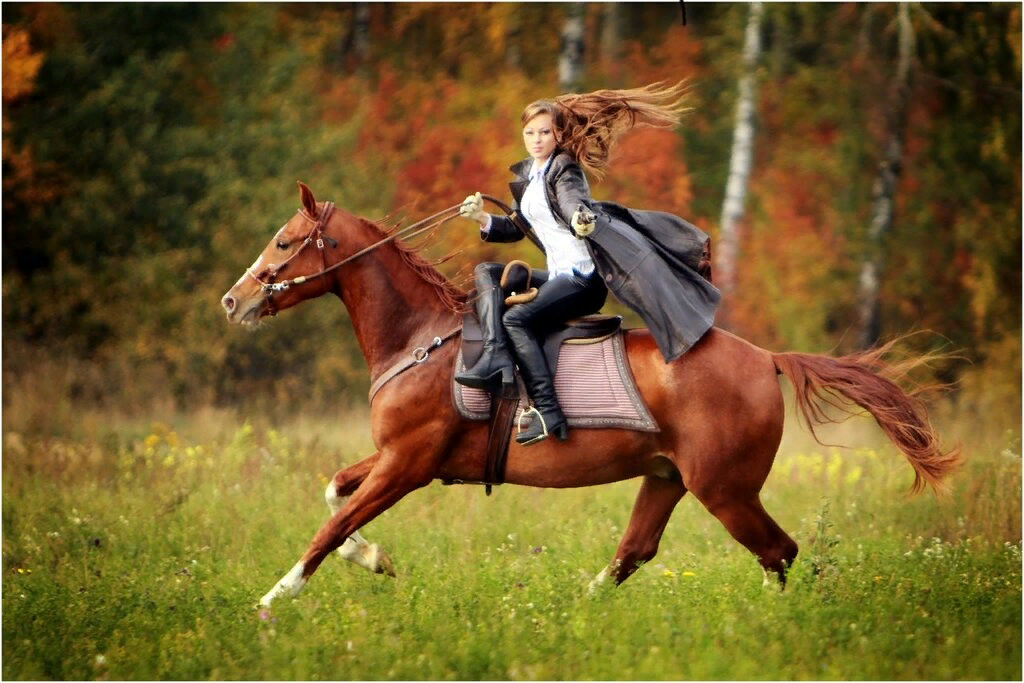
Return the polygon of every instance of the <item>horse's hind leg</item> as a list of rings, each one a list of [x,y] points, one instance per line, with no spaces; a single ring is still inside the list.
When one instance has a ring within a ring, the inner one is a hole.
[[[781,584],[785,585],[786,571],[792,564],[798,552],[797,545],[764,510],[758,497],[755,495],[749,498],[733,500],[723,499],[712,504],[702,501],[711,513],[720,520],[734,538],[757,556],[763,568],[776,573]]]
[[[641,563],[649,561],[656,555],[660,540],[674,507],[685,494],[687,489],[678,478],[666,479],[648,475],[644,479],[637,497],[626,533],[621,541],[611,564],[600,572],[590,584],[589,588],[591,592],[611,574],[615,576],[616,584],[620,584],[635,572]]]
[[[347,499],[360,486],[379,459],[379,452],[352,466],[339,470],[328,485],[325,494],[326,501],[333,517],[342,507]],[[395,574],[392,562],[388,554],[377,545],[368,543],[358,531],[354,531],[337,550],[340,557],[376,573],[385,573],[394,578]]]

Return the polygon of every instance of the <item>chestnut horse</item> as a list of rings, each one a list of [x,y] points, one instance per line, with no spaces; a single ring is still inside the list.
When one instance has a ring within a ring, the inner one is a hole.
[[[625,345],[634,379],[660,430],[654,433],[614,429],[572,429],[566,443],[551,439],[525,448],[512,441],[507,458],[506,483],[538,487],[584,487],[643,477],[627,530],[613,558],[594,581],[613,575],[619,584],[653,556],[675,505],[689,490],[763,566],[783,580],[798,547],[763,508],[758,496],[773,464],[783,431],[784,403],[777,374],[785,374],[794,385],[796,405],[809,425],[829,420],[819,405],[838,395],[869,412],[915,470],[914,493],[929,485],[937,491],[959,461],[959,450],[942,451],[921,404],[887,378],[893,374],[875,352],[838,358],[800,353],[771,353],[720,329],[712,329],[682,357],[666,365],[650,334],[642,328],[625,331]],[[375,385],[385,380],[371,402],[371,430],[377,453],[335,474],[325,494],[332,513],[298,563],[261,599],[264,606],[281,595],[295,596],[332,550],[374,572],[394,574],[388,556],[357,531],[412,491],[437,479],[482,480],[489,425],[462,419],[450,399],[465,295],[406,245],[374,223],[317,201],[309,188],[299,182],[302,209],[279,230],[256,261],[221,300],[229,321],[250,324],[307,300],[332,292],[344,302]],[[386,380],[402,364],[412,367]],[[276,282],[285,270],[290,281]]]

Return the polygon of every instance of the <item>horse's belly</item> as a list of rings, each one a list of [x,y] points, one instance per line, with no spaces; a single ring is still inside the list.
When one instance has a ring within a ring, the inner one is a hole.
[[[567,488],[599,485],[636,477],[649,473],[653,453],[656,449],[654,434],[619,430],[571,429],[569,441],[559,442],[552,439],[526,447],[513,443],[509,450],[505,480],[510,483],[538,487]]]

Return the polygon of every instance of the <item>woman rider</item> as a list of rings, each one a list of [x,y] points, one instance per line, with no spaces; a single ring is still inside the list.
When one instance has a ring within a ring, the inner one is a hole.
[[[601,178],[617,136],[636,126],[675,127],[683,110],[681,85],[662,87],[657,84],[629,90],[603,90],[581,95],[566,95],[529,104],[522,113],[523,140],[530,157],[510,167],[518,180],[510,184],[517,208],[512,217],[492,216],[483,210],[480,192],[466,198],[459,214],[479,223],[484,241],[507,242],[529,237],[547,254],[547,272],[534,270],[532,281],[539,293],[532,301],[515,305],[502,314],[503,296],[499,282],[504,267],[498,263],[483,263],[476,267],[477,309],[485,339],[483,353],[475,366],[455,375],[458,383],[494,392],[513,383],[513,354],[539,416],[516,440],[529,446],[552,434],[562,441],[568,438],[567,422],[557,401],[553,380],[539,342],[570,319],[597,312],[603,306],[609,289],[644,318],[667,362],[673,360],[695,343],[712,324],[719,293],[709,282],[708,237],[694,226],[671,214],[631,210],[613,203],[592,201],[584,172]]]

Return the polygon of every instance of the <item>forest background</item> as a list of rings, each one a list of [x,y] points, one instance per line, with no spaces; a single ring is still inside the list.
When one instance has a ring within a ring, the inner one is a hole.
[[[289,311],[254,335],[226,323],[218,300],[298,206],[296,179],[355,214],[416,220],[480,191],[507,197],[508,165],[523,157],[518,115],[525,103],[562,92],[557,65],[568,20],[583,22],[576,88],[585,90],[688,79],[693,110],[677,131],[636,130],[617,147],[607,179],[592,185],[597,198],[681,215],[710,233],[715,248],[734,134],[748,4],[689,4],[684,27],[678,4],[69,4],[3,3],[3,408],[32,401],[40,425],[72,416],[78,406],[141,415],[207,406],[234,406],[282,417],[294,411],[330,413],[364,401],[369,377],[342,306],[325,300]],[[754,156],[738,238],[735,285],[722,307],[722,323],[757,345],[774,350],[846,353],[857,345],[859,275],[865,259],[883,254],[877,319],[882,339],[921,329],[903,345],[910,354],[940,349],[959,353],[931,368],[937,380],[955,383],[949,401],[964,418],[1019,424],[1021,397],[1021,12],[1020,4],[910,4],[914,40],[892,229],[872,242],[873,187],[892,127],[892,92],[899,54],[897,4],[765,4],[756,72]],[[438,268],[466,286],[473,265],[482,260],[542,259],[530,245],[483,245],[471,223],[457,220],[443,227],[425,251],[434,257],[461,252]]]

